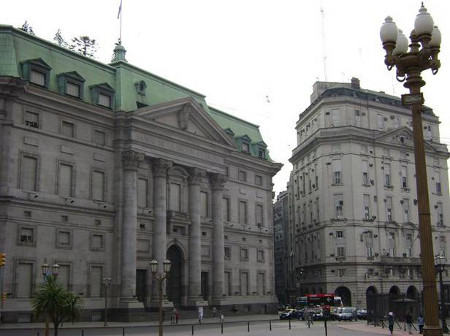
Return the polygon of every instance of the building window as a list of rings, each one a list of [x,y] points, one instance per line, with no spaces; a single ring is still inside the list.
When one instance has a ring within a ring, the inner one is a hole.
[[[384,165],[385,186],[387,187],[390,187],[391,185],[391,165],[387,163],[385,164]]]
[[[245,142],[244,141],[241,145],[241,151],[245,153],[249,153],[250,152],[249,148],[249,144]]]
[[[344,269],[338,269],[337,272],[337,276],[340,277],[344,277],[346,272],[346,270]]]
[[[21,280],[17,282],[15,289],[15,298],[19,299],[30,298],[32,294],[33,282],[34,284],[33,272],[34,266],[32,262],[18,261],[16,268],[16,278]]]
[[[73,166],[70,164],[61,163],[59,166],[59,176],[58,191],[60,196],[67,197],[72,197],[74,194],[74,181]]]
[[[436,208],[437,222],[437,226],[441,226],[440,227],[444,226],[443,212],[443,208],[442,203],[437,203],[435,207]]]
[[[409,200],[407,199],[403,199],[402,201],[401,199],[403,214],[403,222],[406,223],[410,222],[409,215]]]
[[[368,162],[366,161],[362,161],[362,181],[365,186],[369,185],[368,165]]]
[[[256,224],[258,227],[262,227],[264,224],[264,220],[263,222],[264,217],[263,212],[263,205],[259,204],[256,204]]]
[[[231,258],[231,247],[229,246],[225,246],[224,249],[224,257],[226,260],[230,260]]]
[[[332,161],[333,179],[333,183],[334,185],[338,185],[342,184],[341,165],[341,160],[334,160]]]
[[[106,185],[105,184],[105,173],[101,171],[95,170],[92,173],[92,199],[95,201],[104,201],[105,189]]]
[[[72,238],[71,231],[67,230],[60,230],[58,229],[56,233],[56,246],[59,248],[67,248],[65,249],[71,248],[72,244]]]
[[[247,224],[247,203],[248,202],[240,200],[242,201],[239,201],[239,222],[242,224]]]
[[[408,188],[407,168],[407,166],[401,166],[401,187],[405,189]]]
[[[102,83],[104,84],[95,85],[90,87],[91,94],[92,100],[96,105],[112,109],[114,108],[114,102],[115,92],[113,88],[109,85],[106,83]]]
[[[442,195],[441,180],[439,172],[435,173],[435,178],[436,194],[438,195]]]
[[[370,218],[370,195],[363,195],[363,215],[365,220],[369,220]]]
[[[92,235],[91,233],[90,248],[91,250],[95,251],[104,250],[104,234],[94,233]]]
[[[264,250],[258,249],[257,252],[257,261],[259,262],[263,262],[265,261]]]
[[[51,67],[41,59],[32,59],[21,63],[23,78],[27,79],[33,84],[43,87],[48,88]]]
[[[248,261],[248,249],[245,247],[241,247],[240,252],[240,260],[243,261]]]
[[[94,132],[94,143],[98,145],[104,146],[106,143],[106,134],[104,131],[96,130]]]
[[[392,198],[391,196],[387,196],[386,199],[386,218],[387,222],[392,222],[393,220],[393,213]]]
[[[177,183],[170,183],[169,188],[169,210],[180,212],[181,210],[181,184]],[[201,202],[202,208],[201,215],[206,218],[207,212],[207,207],[205,203],[205,195],[203,195],[207,193],[201,193]]]
[[[24,122],[26,126],[35,128],[39,128],[39,114],[37,113],[26,111],[25,114],[25,118]]]
[[[345,257],[345,247],[343,246],[339,246],[338,248],[337,246],[336,253],[337,257]]]
[[[80,76],[77,72],[70,72],[57,75],[58,88],[60,94],[82,99],[83,97],[84,82],[85,82],[84,78]]]
[[[388,254],[390,257],[394,257],[395,255],[395,233],[393,232],[389,232],[388,235]]]
[[[331,111],[332,123],[332,127],[336,127],[340,126],[340,113],[339,109],[334,109]]]
[[[35,228],[31,227],[20,226],[19,229],[19,242],[18,240],[19,245],[25,245],[34,246],[35,244]]]
[[[266,153],[267,152],[263,149],[258,149],[258,158],[265,159]]]
[[[338,195],[334,195],[335,211],[335,217],[339,219],[343,217],[343,195],[341,194],[336,194]]]
[[[238,175],[238,180],[241,181],[245,182],[247,178],[247,175],[245,171],[239,170]]]
[[[336,231],[336,238],[344,238],[344,232],[340,230],[338,231]]]
[[[38,175],[38,159],[35,157],[27,155],[23,155],[21,159],[20,176],[20,189],[28,191],[37,191],[37,187],[38,183],[37,179]]]
[[[262,186],[263,182],[262,184],[262,180],[263,180],[261,175],[256,175],[255,178],[255,184],[258,186]]]
[[[74,136],[74,130],[75,128],[73,123],[66,121],[62,121],[61,124],[61,134],[67,137],[73,138]]]
[[[229,222],[230,220],[230,199],[224,197],[223,200],[223,205],[222,209],[223,213],[223,220]]]

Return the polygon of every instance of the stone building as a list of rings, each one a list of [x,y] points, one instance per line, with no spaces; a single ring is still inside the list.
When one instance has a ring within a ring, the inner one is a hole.
[[[392,298],[406,297],[418,302],[422,288],[416,188],[411,114],[409,109],[401,105],[401,100],[397,97],[361,88],[358,79],[354,78],[349,83],[315,82],[310,106],[301,113],[296,125],[297,145],[290,160],[293,166],[288,188],[290,210],[289,237],[292,248],[293,272],[299,277],[301,286],[297,293],[326,293],[333,292],[341,296],[345,305],[366,307],[366,294],[385,294]],[[444,255],[448,253],[450,209],[447,160],[449,155],[445,144],[440,143],[438,118],[429,107],[424,107],[423,119],[434,253]]]
[[[257,126],[208,106],[203,95],[134,66],[126,61],[124,47],[118,44],[111,64],[101,63],[9,26],[0,26],[0,132],[1,136],[0,199],[0,251],[7,254],[7,263],[3,270],[3,291],[9,293],[4,309],[4,321],[25,321],[31,319],[29,299],[42,279],[41,266],[45,262],[60,265],[58,281],[83,297],[85,302],[85,319],[99,318],[104,304],[105,288],[101,285],[104,277],[113,278],[108,292],[111,314],[123,312],[122,319],[135,310],[142,310],[156,304],[158,292],[152,289],[151,260],[156,259],[162,272],[162,263],[167,257],[173,264],[166,287],[167,301],[182,309],[205,305],[228,307],[241,305],[252,311],[266,309],[275,303],[273,250],[272,178],[282,166],[272,161]]]

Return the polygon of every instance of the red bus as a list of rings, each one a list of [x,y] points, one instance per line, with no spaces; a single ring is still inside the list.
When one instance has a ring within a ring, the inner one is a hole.
[[[330,309],[330,307],[342,307],[342,301],[340,296],[336,296],[332,293],[328,293],[322,294],[307,294],[304,296],[297,298],[297,305],[303,308],[309,307],[313,308],[314,307],[318,307]]]

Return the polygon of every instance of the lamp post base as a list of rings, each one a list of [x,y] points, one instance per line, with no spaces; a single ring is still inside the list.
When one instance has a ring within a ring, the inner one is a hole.
[[[425,326],[423,331],[423,335],[426,336],[443,336],[442,329],[439,327],[429,326]]]

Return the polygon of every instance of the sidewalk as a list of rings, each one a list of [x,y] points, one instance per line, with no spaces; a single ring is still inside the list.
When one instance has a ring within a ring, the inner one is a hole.
[[[387,327],[383,328],[380,326],[367,325],[367,323],[352,323],[350,324],[339,324],[338,326],[341,328],[349,330],[357,331],[361,331],[365,333],[367,332],[385,335],[390,335],[389,329]],[[402,336],[404,336],[409,335],[408,331],[404,331],[402,326],[401,330],[396,324],[394,327],[393,335]],[[412,332],[413,335],[419,335],[419,332],[413,329]]]

